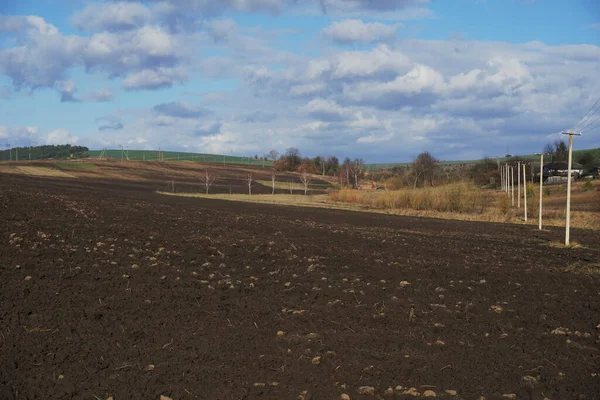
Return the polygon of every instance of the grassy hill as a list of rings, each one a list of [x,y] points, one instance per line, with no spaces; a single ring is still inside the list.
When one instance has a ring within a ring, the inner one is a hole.
[[[396,167],[403,167],[410,166],[413,162],[401,162],[397,163],[379,163],[365,164],[365,169],[368,171],[375,171],[385,169],[390,169]],[[592,148],[594,149],[573,150],[573,158],[575,162],[581,155],[591,152],[596,160],[600,161],[600,148]],[[479,160],[464,160],[446,161],[444,160],[440,161],[440,165],[444,166],[461,165],[471,165],[483,162],[480,158]],[[539,156],[534,154],[523,155],[515,154],[512,157],[518,157],[521,159],[531,160],[535,161],[539,160]],[[508,158],[504,157],[490,157],[493,161],[497,160],[501,163],[508,161]]]
[[[171,161],[206,162],[214,163],[235,164],[261,166],[272,166],[273,162],[269,160],[256,159],[248,157],[244,157],[221,155],[196,153],[182,152],[135,150],[122,151],[120,150],[107,150],[103,156],[107,158],[120,159],[127,159],[131,161]],[[89,156],[93,158],[101,157],[102,151],[99,150],[89,151]]]

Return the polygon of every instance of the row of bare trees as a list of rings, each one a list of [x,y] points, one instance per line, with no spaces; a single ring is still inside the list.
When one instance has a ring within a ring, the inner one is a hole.
[[[217,176],[209,170],[204,170],[201,174],[199,178],[200,181],[204,187],[206,194],[209,194],[210,188],[216,180]],[[305,195],[307,195],[313,178],[311,173],[307,171],[302,171],[299,176]],[[248,173],[244,179],[244,181],[248,188],[248,194],[251,196],[253,184],[255,180],[252,174]],[[272,194],[275,194],[277,179],[277,174],[274,169],[271,175],[272,190]],[[293,194],[294,186],[293,182],[289,180],[289,189],[291,194]]]

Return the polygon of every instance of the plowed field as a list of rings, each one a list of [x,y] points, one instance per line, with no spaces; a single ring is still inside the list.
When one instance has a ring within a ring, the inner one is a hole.
[[[600,392],[600,233],[574,229],[572,236],[582,247],[569,249],[548,245],[562,241],[562,230],[535,231],[534,227],[427,219],[160,196],[144,185],[8,175],[0,175],[0,399],[157,399],[164,395],[173,399],[343,399],[410,399],[414,395],[461,399],[597,399]]]

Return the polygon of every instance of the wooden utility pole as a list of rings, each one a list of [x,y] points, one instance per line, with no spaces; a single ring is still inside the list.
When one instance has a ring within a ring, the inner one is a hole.
[[[542,214],[543,192],[543,172],[544,154],[540,152],[540,178],[539,199],[539,214],[538,218],[539,230],[542,230]]]
[[[527,221],[528,216],[527,203],[527,199],[526,180],[526,166],[524,162],[523,164],[523,183],[524,203],[524,219],[526,223]]]
[[[569,136],[568,166],[567,189],[566,219],[565,240],[565,246],[569,246],[570,242],[570,224],[571,214],[570,210],[571,200],[572,163],[572,152],[573,136],[578,136],[582,135],[577,133],[571,132],[564,132],[562,133]]]
[[[521,172],[520,174],[521,168],[521,162],[518,162],[517,169],[517,178],[518,176],[517,183],[517,187],[518,191],[517,198],[517,205],[519,209],[520,207],[521,187]]]
[[[513,207],[515,203],[514,194],[515,196],[514,178],[514,167],[511,166],[510,168],[511,182],[511,203]]]

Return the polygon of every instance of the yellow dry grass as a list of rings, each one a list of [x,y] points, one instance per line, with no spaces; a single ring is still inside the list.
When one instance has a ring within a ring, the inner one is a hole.
[[[21,174],[30,176],[47,177],[75,178],[75,176],[55,169],[43,167],[21,166],[12,167],[2,168],[1,172],[6,173]]]
[[[281,205],[290,206],[309,207],[335,209],[360,211],[365,208],[358,205],[348,204],[347,205],[334,203],[329,200],[328,195],[291,195],[287,194],[265,195],[229,194],[215,194],[193,193],[183,193],[159,192],[160,194],[173,196],[199,198],[243,202],[252,203]]]
[[[290,185],[291,183],[292,190],[295,191],[304,191],[304,187],[301,183],[291,182],[276,181],[275,184],[275,189],[280,190],[284,190],[289,191],[290,189]],[[273,186],[272,181],[260,180],[256,180],[256,183],[267,187],[271,187]]]
[[[524,222],[524,208],[513,207],[505,192],[481,189],[469,184],[458,184],[444,187],[423,189],[412,189],[389,192],[354,190],[345,190],[334,192],[330,195],[290,195],[286,194],[266,195],[219,194],[215,195],[172,193],[162,193],[169,195],[215,199],[232,201],[347,210],[397,215],[412,216],[470,221],[495,222],[525,224],[536,226],[538,222],[537,207],[537,196],[530,200],[528,206],[529,221]],[[571,226],[575,228],[600,229],[600,211],[589,211],[590,207],[583,207],[581,211],[571,211]],[[543,226],[564,226],[564,203],[562,209],[558,206],[560,202],[554,201],[555,205],[550,205],[544,209]],[[589,193],[582,196],[576,191],[573,197],[580,200],[592,201],[597,197],[590,197]]]

